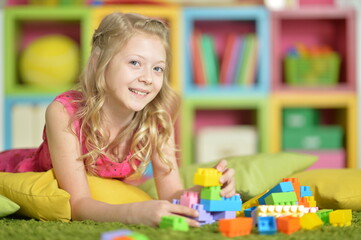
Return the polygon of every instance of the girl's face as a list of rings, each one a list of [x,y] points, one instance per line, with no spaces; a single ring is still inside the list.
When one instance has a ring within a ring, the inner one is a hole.
[[[122,110],[128,110],[132,112],[140,111],[150,102],[154,99],[159,92],[163,84],[164,72],[166,65],[166,52],[161,40],[158,36],[141,33],[138,33],[131,37],[125,46],[112,58],[105,72],[105,80],[110,93],[107,94],[108,102],[112,108],[116,108],[119,110],[118,106],[122,108]]]

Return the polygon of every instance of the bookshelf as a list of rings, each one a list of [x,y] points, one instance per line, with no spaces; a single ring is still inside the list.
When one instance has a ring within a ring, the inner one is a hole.
[[[12,113],[14,106],[40,105],[49,103],[57,93],[63,91],[60,87],[49,91],[24,85],[19,80],[19,75],[16,63],[18,50],[17,46],[25,39],[31,37],[28,32],[39,27],[46,33],[43,23],[51,19],[66,35],[67,23],[72,23],[81,52],[82,65],[89,54],[91,33],[104,15],[114,11],[135,12],[164,19],[170,25],[171,45],[173,56],[173,69],[171,73],[171,85],[181,94],[182,100],[179,125],[176,130],[179,136],[182,164],[196,163],[196,138],[203,128],[223,126],[250,126],[257,130],[257,152],[272,152],[285,151],[282,138],[284,131],[282,118],[285,110],[306,108],[318,111],[325,126],[336,126],[342,130],[341,148],[319,153],[336,159],[334,163],[323,162],[324,166],[357,168],[358,150],[358,103],[356,77],[356,40],[356,15],[354,10],[349,8],[323,7],[311,7],[282,11],[270,11],[262,7],[239,6],[211,7],[185,7],[173,5],[166,6],[128,5],[106,6],[88,6],[40,8],[25,6],[14,6],[6,8],[3,15],[4,21],[4,59],[5,80],[1,83],[4,88],[3,96],[0,95],[0,110],[5,113],[0,119],[0,123],[4,132],[3,147],[12,148]],[[213,39],[215,58],[218,62],[218,73],[220,73],[228,39],[233,32],[242,37],[249,35],[255,36],[259,45],[253,79],[250,85],[237,84],[229,85],[217,83],[200,85],[195,82],[192,39],[196,31]],[[295,86],[289,85],[285,78],[284,58],[288,49],[299,42],[309,45],[327,45],[341,55],[340,70],[336,84],[329,85]],[[315,153],[321,149],[311,150]]]
[[[346,167],[353,168],[357,167],[357,132],[357,121],[356,64],[355,48],[356,44],[355,21],[355,13],[353,9],[328,7],[323,8],[313,7],[294,10],[280,11],[274,11],[270,13],[272,32],[271,37],[272,41],[271,60],[272,64],[271,93],[271,113],[272,127],[270,135],[273,140],[270,146],[271,152],[284,151],[283,138],[286,130],[283,126],[282,117],[284,110],[292,108],[296,109],[309,108],[320,112],[320,118],[325,119],[326,124],[320,124],[321,127],[333,127],[341,129],[341,139],[336,139],[342,145],[321,151],[317,149],[309,149],[305,152],[320,156],[319,164],[323,167],[329,162],[328,167],[332,167],[331,159],[338,159],[334,167]],[[339,73],[336,84],[323,85],[315,83],[311,86],[296,86],[288,84],[285,78],[285,54],[291,47],[301,43],[305,46],[327,46],[339,54],[341,60]],[[321,140],[322,136],[316,134],[312,136],[316,142]],[[291,149],[297,152],[301,149]]]

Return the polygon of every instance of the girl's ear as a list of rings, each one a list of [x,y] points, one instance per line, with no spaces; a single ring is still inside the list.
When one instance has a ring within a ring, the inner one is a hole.
[[[100,49],[97,47],[98,48],[94,49],[90,57],[90,64],[93,69],[97,66],[98,61],[100,53]]]

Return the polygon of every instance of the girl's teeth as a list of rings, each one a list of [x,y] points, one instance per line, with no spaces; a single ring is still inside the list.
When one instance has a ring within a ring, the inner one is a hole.
[[[138,91],[133,89],[130,89],[131,91],[137,94],[141,95],[145,95],[148,93]]]

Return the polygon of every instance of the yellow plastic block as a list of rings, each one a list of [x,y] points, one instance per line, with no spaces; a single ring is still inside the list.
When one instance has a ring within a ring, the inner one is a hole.
[[[306,197],[308,204],[309,202],[309,207],[317,207],[317,204],[314,198],[314,196],[306,196],[305,199]]]
[[[204,187],[217,186],[221,186],[220,179],[222,175],[223,174],[216,169],[212,168],[199,168],[195,174],[194,177],[194,183],[195,185],[199,185]]]
[[[349,226],[351,225],[352,217],[352,210],[350,209],[344,209],[340,210],[336,210],[330,213],[329,214],[329,220],[331,225],[334,226],[342,227],[345,226]]]
[[[303,229],[310,230],[314,229],[323,225],[323,221],[320,218],[316,213],[306,213],[306,214],[302,216],[300,220],[301,228]]]

